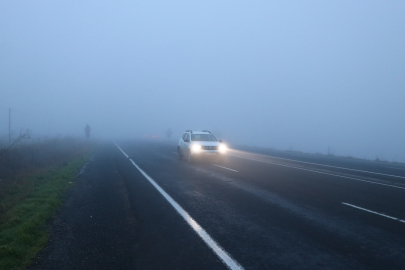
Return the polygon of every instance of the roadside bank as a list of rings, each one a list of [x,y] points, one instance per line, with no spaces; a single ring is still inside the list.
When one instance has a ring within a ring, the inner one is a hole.
[[[25,177],[16,178],[1,186],[0,211],[0,270],[22,269],[27,266],[39,251],[46,246],[49,236],[49,230],[47,223],[57,212],[62,205],[66,197],[66,192],[76,184],[74,182],[78,172],[90,158],[91,154],[90,149],[88,152],[72,159],[66,160],[59,164],[40,171],[23,176]]]

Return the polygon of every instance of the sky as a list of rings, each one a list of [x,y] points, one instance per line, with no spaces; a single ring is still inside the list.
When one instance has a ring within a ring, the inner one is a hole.
[[[8,108],[11,108],[12,130],[29,128],[34,135],[43,136],[67,135],[84,136],[84,126],[90,124],[93,136],[103,138],[138,138],[144,135],[161,134],[171,127],[175,140],[187,129],[209,129],[229,144],[240,144],[314,153],[332,153],[337,155],[405,162],[405,1],[198,1],[4,1],[0,2],[0,140],[8,135]]]

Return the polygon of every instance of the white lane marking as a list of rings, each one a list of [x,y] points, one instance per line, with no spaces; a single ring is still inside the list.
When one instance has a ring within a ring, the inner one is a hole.
[[[364,182],[380,185],[392,187],[401,189],[405,189],[405,187],[396,186],[372,181],[365,180],[351,177],[344,176],[335,174],[327,173],[319,171],[307,169],[293,166],[286,165],[272,162],[259,160],[253,159],[248,158],[234,155],[229,155],[232,156],[250,160],[255,161],[272,164],[276,165],[281,166],[303,170],[317,173],[322,174],[334,176],[349,179]]]
[[[405,223],[405,220],[402,220],[398,218],[393,217],[380,213],[373,211],[360,207],[350,204],[343,202],[342,203],[342,204],[356,208],[362,210],[372,213],[388,218],[399,221],[400,222]]]
[[[174,152],[170,152],[177,155],[179,153]]]
[[[238,171],[225,167],[214,164],[212,164],[212,165],[223,168],[229,170],[236,172],[238,172]]]
[[[235,270],[239,269],[240,270],[245,269],[241,265],[230,256],[223,248],[219,246],[201,226],[167,193],[149,176],[131,159],[129,159],[132,163],[141,173],[160,193],[174,208],[194,230],[201,238],[213,251],[223,262],[229,269]],[[128,157],[124,151],[114,142],[118,148],[124,155]]]
[[[114,142],[121,152],[128,158],[130,157]]]
[[[374,172],[359,170],[347,168],[335,166],[321,164],[315,163],[307,162],[296,160],[284,158],[274,157],[274,156],[258,154],[254,153],[248,153],[251,154],[256,155],[273,158],[278,159],[286,160],[291,161],[308,164],[322,166],[326,167],[342,169],[354,171],[361,172],[369,173],[374,174],[387,176],[401,178],[405,179],[405,177],[401,176],[386,174]]]

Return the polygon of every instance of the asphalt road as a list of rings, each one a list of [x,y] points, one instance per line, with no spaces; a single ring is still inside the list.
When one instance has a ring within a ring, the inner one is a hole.
[[[39,255],[31,269],[244,269],[405,269],[405,165],[274,151],[247,147],[229,151],[225,162],[204,161],[191,164],[177,159],[175,142],[139,141],[108,143],[100,147],[80,177],[65,206],[52,226],[52,234],[48,247]]]

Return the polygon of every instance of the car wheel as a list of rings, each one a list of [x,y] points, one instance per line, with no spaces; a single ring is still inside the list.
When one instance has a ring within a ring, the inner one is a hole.
[[[178,156],[178,160],[182,160],[183,158],[183,156],[181,152],[179,146],[177,149]]]
[[[190,151],[188,151],[187,160],[190,164],[191,163],[193,162],[193,159]]]

